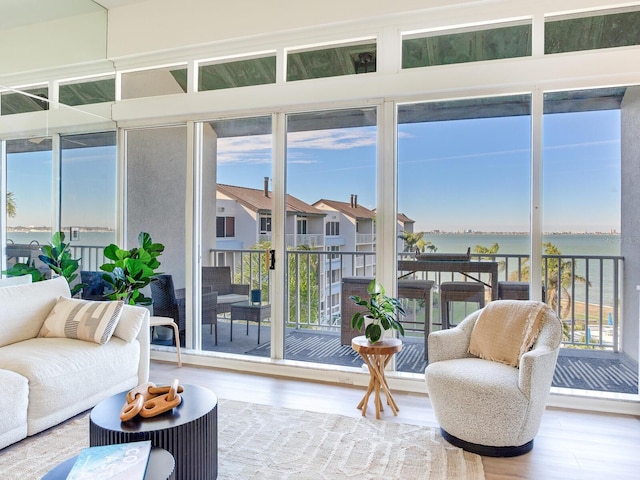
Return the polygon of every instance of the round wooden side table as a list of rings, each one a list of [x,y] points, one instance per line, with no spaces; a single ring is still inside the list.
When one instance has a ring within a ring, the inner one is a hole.
[[[381,389],[385,394],[387,402],[395,416],[399,409],[390,392],[385,376],[385,368],[390,361],[394,354],[402,350],[402,342],[396,338],[385,338],[372,345],[365,336],[359,336],[352,339],[352,347],[362,358],[369,369],[370,379],[367,391],[357,407],[358,409],[362,409],[362,416],[366,415],[367,406],[370,395],[374,392],[374,404],[376,408],[376,418],[380,420],[380,413],[383,409],[381,394]]]

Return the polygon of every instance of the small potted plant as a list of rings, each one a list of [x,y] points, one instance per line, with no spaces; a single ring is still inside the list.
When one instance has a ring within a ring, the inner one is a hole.
[[[398,299],[386,296],[384,287],[374,279],[368,284],[367,291],[370,297],[368,301],[356,295],[350,296],[350,299],[360,306],[365,308],[367,312],[358,312],[354,314],[351,320],[351,327],[360,331],[365,325],[365,336],[372,344],[378,342],[383,336],[383,331],[394,329],[404,336],[404,328],[398,319],[400,315],[404,315],[405,312]]]

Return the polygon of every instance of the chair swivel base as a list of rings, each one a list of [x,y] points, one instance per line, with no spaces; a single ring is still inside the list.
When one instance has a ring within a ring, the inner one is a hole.
[[[463,450],[483,456],[494,457],[513,457],[525,454],[532,450],[533,446],[533,440],[530,441],[520,446],[510,446],[502,447],[482,445],[465,441],[450,434],[441,428],[441,433],[444,439],[453,445],[463,449]]]

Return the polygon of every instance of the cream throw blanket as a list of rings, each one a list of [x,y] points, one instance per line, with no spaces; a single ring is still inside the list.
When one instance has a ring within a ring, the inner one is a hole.
[[[531,349],[539,333],[545,313],[549,307],[543,303],[535,301],[503,300],[490,302],[482,311],[472,330],[468,352],[481,358],[503,363],[517,368],[521,356]]]

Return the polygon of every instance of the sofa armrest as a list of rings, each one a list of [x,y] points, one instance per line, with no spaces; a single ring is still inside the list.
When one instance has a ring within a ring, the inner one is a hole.
[[[429,334],[428,341],[428,363],[431,364],[440,361],[469,357],[473,356],[468,353],[468,348],[472,331],[479,314],[479,310],[467,316],[457,327],[451,329],[436,331]]]
[[[245,295],[249,296],[250,286],[247,284],[231,284],[231,293],[236,294]]]

